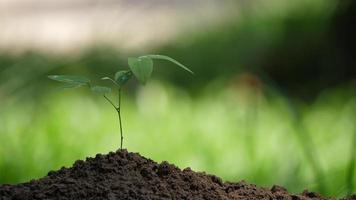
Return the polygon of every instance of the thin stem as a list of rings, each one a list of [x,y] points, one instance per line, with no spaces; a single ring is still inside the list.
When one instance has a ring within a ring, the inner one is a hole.
[[[120,132],[120,148],[122,151],[123,141],[123,132],[122,127],[121,112],[121,87],[119,90],[119,106],[117,110],[119,118]]]
[[[116,110],[119,108],[117,107],[116,107],[112,101],[105,95],[103,95],[104,97],[115,109]]]

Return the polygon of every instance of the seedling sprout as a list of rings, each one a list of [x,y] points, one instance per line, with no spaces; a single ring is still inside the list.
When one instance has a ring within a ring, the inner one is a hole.
[[[141,84],[145,85],[148,80],[151,76],[153,71],[153,60],[163,60],[170,61],[189,73],[194,74],[191,70],[182,64],[170,57],[162,55],[146,55],[138,57],[132,57],[128,58],[129,70],[120,70],[114,74],[113,78],[109,77],[104,77],[100,79],[107,80],[113,83],[118,92],[118,106],[106,95],[111,92],[112,92],[112,88],[96,85],[92,85],[91,80],[83,76],[71,75],[49,75],[48,78],[57,81],[61,82],[65,84],[62,88],[76,88],[84,86],[88,87],[92,92],[102,95],[113,107],[116,111],[118,115],[120,132],[120,149],[122,149],[123,143],[123,132],[121,114],[121,89],[133,76],[137,78]]]

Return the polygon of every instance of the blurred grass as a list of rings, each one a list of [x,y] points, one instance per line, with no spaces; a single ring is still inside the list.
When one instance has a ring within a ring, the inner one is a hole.
[[[130,151],[139,152],[143,155],[157,161],[168,160],[182,168],[191,167],[196,170],[213,173],[230,181],[237,181],[243,179],[261,186],[283,185],[293,192],[300,192],[304,189],[318,190],[319,181],[302,151],[300,142],[297,136],[292,114],[285,99],[279,94],[270,92],[267,87],[262,91],[257,91],[240,83],[221,81],[217,80],[206,86],[199,95],[192,97],[183,90],[166,83],[151,81],[146,87],[140,87],[134,95],[127,95],[127,91],[124,92],[123,101],[124,145]],[[50,170],[57,169],[64,165],[69,167],[76,159],[83,159],[87,156],[93,156],[99,152],[105,153],[116,150],[119,146],[119,135],[116,112],[99,96],[91,96],[83,89],[48,93],[35,102],[22,99],[10,101],[0,109],[0,183],[17,183],[44,176]],[[356,98],[353,94],[353,90],[343,87],[323,91],[312,105],[297,104],[302,113],[300,122],[306,130],[310,132],[314,143],[313,150],[318,152],[320,163],[325,173],[323,180],[327,188],[324,194],[338,197],[346,194],[347,188],[346,182],[347,168],[349,161],[352,135],[356,132],[355,118]]]

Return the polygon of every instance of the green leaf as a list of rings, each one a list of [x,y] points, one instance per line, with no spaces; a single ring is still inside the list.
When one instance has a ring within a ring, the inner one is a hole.
[[[102,86],[93,86],[92,88],[91,86],[91,91],[99,94],[106,94],[111,92],[111,88],[106,87]]]
[[[132,72],[128,70],[121,70],[123,71],[119,71],[115,73],[115,77],[114,78],[117,84],[121,86],[125,84],[132,76]]]
[[[109,80],[113,81],[114,80],[109,77],[103,77],[100,79],[105,80]]]
[[[117,84],[114,80],[109,77],[104,77],[100,79],[105,80],[109,80],[115,84],[115,85],[119,86],[121,86]]]
[[[60,87],[58,88],[60,89],[71,89],[80,87],[84,85],[85,84],[77,83],[69,83],[64,85]]]
[[[134,58],[130,57],[132,58],[128,58],[128,63],[131,70],[138,80],[143,84],[145,84],[150,77],[152,73],[153,69],[153,63],[152,59],[148,57],[144,57]]]
[[[91,80],[87,78],[82,76],[72,75],[49,75],[48,78],[49,78],[56,81],[72,84],[83,84],[81,85],[88,84],[90,81]]]
[[[149,57],[147,58],[155,59],[166,60],[171,62],[177,65],[183,69],[187,71],[192,74],[194,74],[194,72],[192,71],[187,67],[182,64],[176,60],[170,57],[163,55],[147,55],[139,57],[140,58]]]

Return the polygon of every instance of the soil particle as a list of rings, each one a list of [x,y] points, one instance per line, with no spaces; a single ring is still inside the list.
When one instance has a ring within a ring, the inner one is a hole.
[[[181,200],[253,200],[257,199],[274,200],[306,200],[310,199],[314,200],[327,199],[322,197],[317,193],[306,191],[300,194],[289,194],[287,190],[280,186],[273,186],[271,189],[267,188],[258,187],[252,184],[242,181],[236,183],[224,182],[218,177],[199,172],[195,172],[188,168],[181,170],[175,166],[165,161],[159,164],[136,153],[130,153],[125,150],[123,150],[103,155],[99,154],[92,158],[87,158],[86,161],[77,160],[71,168],[62,168],[57,171],[50,171],[47,176],[40,179],[15,185],[4,184],[0,186],[0,200],[50,200],[54,199],[63,200],[78,200],[82,199],[97,200],[137,200],[164,200],[168,199]],[[354,199],[352,196],[346,199]]]

